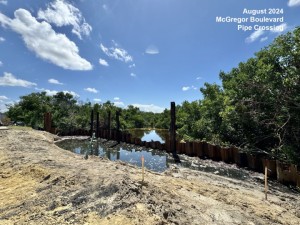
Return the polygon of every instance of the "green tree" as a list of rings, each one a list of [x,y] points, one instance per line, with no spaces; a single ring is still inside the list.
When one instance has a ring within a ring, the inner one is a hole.
[[[294,31],[278,37],[271,45],[260,51],[252,58],[244,63],[240,63],[238,67],[227,73],[222,72],[220,76],[222,80],[225,94],[230,100],[228,105],[221,114],[229,124],[227,125],[233,128],[235,137],[234,141],[240,145],[251,149],[255,151],[265,151],[274,154],[279,157],[292,161],[299,160],[300,152],[299,153],[300,119],[300,54],[300,29],[296,28]]]
[[[171,120],[170,115],[170,111],[169,109],[165,109],[161,114],[158,114],[158,119],[157,117],[155,126],[156,128],[165,129],[169,129],[170,127]]]
[[[61,132],[70,132],[76,129],[77,126],[76,121],[76,115],[78,111],[79,107],[77,104],[77,100],[76,100],[71,93],[58,92],[58,93],[53,96],[52,95],[51,102],[52,108],[51,113],[52,111],[52,117],[53,125],[58,128]]]
[[[12,120],[17,121],[21,121],[25,123],[27,125],[34,127],[43,127],[43,119],[44,113],[50,111],[51,108],[50,97],[46,95],[46,92],[43,92],[39,93],[32,93],[28,95],[24,96],[21,96],[19,102],[14,104],[15,105],[9,105],[7,114]]]
[[[199,130],[197,126],[196,128],[197,122],[198,121],[199,121],[201,117],[200,106],[200,102],[198,101],[194,101],[190,103],[188,101],[184,101],[181,106],[177,106],[176,109],[176,117],[177,119],[176,124],[179,135],[185,139],[189,140],[193,139],[197,139],[202,136],[199,132]]]

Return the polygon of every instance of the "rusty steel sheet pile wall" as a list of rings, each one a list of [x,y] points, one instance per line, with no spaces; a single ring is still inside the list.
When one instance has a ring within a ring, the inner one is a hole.
[[[176,117],[175,102],[171,102],[171,115],[170,138],[166,138],[165,143],[161,143],[157,141],[153,141],[149,142],[143,141],[139,138],[132,137],[130,133],[119,131],[120,127],[119,120],[120,112],[116,112],[117,130],[111,130],[111,111],[108,112],[108,124],[106,129],[99,127],[99,114],[97,111],[96,126],[96,137],[99,138],[110,139],[118,141],[118,143],[123,142],[160,150],[164,150],[169,153],[178,154],[185,154],[189,156],[218,161],[222,161],[226,163],[234,163],[240,167],[244,167],[264,174],[265,165],[267,168],[269,177],[277,180],[282,183],[286,183],[296,185],[300,188],[300,169],[296,165],[286,164],[280,161],[271,159],[270,160],[266,154],[252,154],[243,151],[234,146],[228,147],[222,147],[201,141],[185,142],[178,142],[176,139]],[[92,109],[91,114],[91,128],[89,131],[82,129],[58,134],[61,135],[91,135],[94,131],[94,113]],[[51,113],[44,113],[44,129],[49,132],[54,133],[58,132],[51,125]]]
[[[189,156],[215,160],[216,161],[222,161],[226,163],[234,163],[241,167],[246,167],[254,171],[258,172],[263,173],[266,165],[268,169],[268,175],[270,178],[277,179],[279,182],[292,184],[300,187],[300,168],[294,165],[287,165],[277,160],[269,159],[268,160],[267,155],[261,154],[252,154],[244,152],[233,146],[231,147],[223,147],[205,142],[181,142],[177,141],[176,146],[177,154],[185,154]],[[148,142],[142,141],[138,138],[135,138],[133,142],[131,138],[130,143],[155,149],[164,150],[171,153],[171,144],[169,139],[163,144],[157,141],[155,143],[154,141]],[[122,140],[128,140],[123,136],[130,135],[128,134],[122,134]]]
[[[185,154],[192,157],[198,157],[204,159],[210,159],[216,161],[222,161],[226,163],[233,163],[240,167],[245,167],[251,170],[263,173],[266,165],[268,169],[268,177],[275,179],[282,183],[297,185],[300,189],[300,169],[296,165],[286,164],[278,160],[270,159],[264,154],[251,154],[243,151],[234,146],[228,147],[223,147],[205,142],[201,141],[182,142],[176,141],[176,154]],[[98,132],[98,138],[117,140],[119,136],[119,140],[123,142],[154,149],[164,150],[170,154],[172,151],[171,140],[166,139],[165,143],[161,143],[158,141],[151,141],[149,142],[143,141],[139,138],[134,137],[129,133],[121,132],[116,130],[102,129],[100,128]],[[82,130],[78,130],[73,133],[79,135],[88,135],[89,131]]]
[[[297,166],[292,164],[286,164],[277,160],[276,159],[277,176],[277,180],[282,183],[294,184],[298,184],[299,180],[299,171],[297,170]]]

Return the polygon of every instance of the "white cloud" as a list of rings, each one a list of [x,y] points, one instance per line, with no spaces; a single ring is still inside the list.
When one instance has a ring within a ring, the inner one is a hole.
[[[137,107],[142,111],[149,112],[160,113],[164,111],[164,108],[157,106],[153,104],[148,105],[146,104],[131,104],[135,107]]]
[[[292,7],[296,6],[300,6],[300,0],[289,0],[288,5],[288,6]]]
[[[152,54],[150,55],[159,54],[159,50],[156,46],[152,45],[150,45],[150,47],[149,45],[145,51],[146,54]]]
[[[288,29],[288,25],[285,23],[283,23],[279,25],[274,27],[274,29],[269,31],[259,30],[254,31],[250,36],[245,39],[246,43],[251,43],[253,42],[260,38],[260,41],[262,42],[267,40],[269,38],[267,37],[259,38],[263,35],[267,33],[270,34],[270,33],[274,33],[279,34],[287,30]]]
[[[16,78],[13,74],[4,72],[4,73],[3,77],[0,77],[0,86],[16,86],[25,87],[29,88],[30,87],[35,86],[38,84],[30,82],[25,80],[19,79]]]
[[[51,90],[42,88],[35,88],[35,90],[43,92],[46,92],[46,95],[51,96],[55,95],[59,92],[55,90]]]
[[[255,41],[264,34],[264,31],[262,30],[256,30],[258,31],[254,31],[250,36],[246,38],[246,43],[251,43]]]
[[[7,100],[9,99],[5,96],[0,96],[0,100]]]
[[[135,77],[136,77],[136,74],[135,73],[131,73],[130,76]]]
[[[63,34],[58,34],[52,29],[51,25],[44,21],[40,23],[32,16],[30,12],[24,9],[17,9],[14,14],[16,19],[11,19],[4,15],[0,13],[0,24],[5,27],[8,26],[14,31],[21,35],[28,49],[34,52],[39,57],[65,69],[76,70],[92,70],[92,65],[88,61],[80,57],[78,48],[75,43],[71,41]]]
[[[48,82],[52,84],[55,84],[62,85],[64,84],[55,79],[49,79]]]
[[[100,46],[101,50],[109,57],[122,61],[128,63],[133,61],[132,55],[131,57],[126,50],[121,48],[113,41],[114,46],[110,48],[105,47],[101,42]]]
[[[132,68],[136,67],[135,63],[132,64],[127,67]]]
[[[184,86],[183,88],[182,86],[182,91],[187,91],[191,89],[192,88],[188,86]]]
[[[264,42],[264,41],[268,40],[268,37],[264,37],[260,39],[260,42]]]
[[[195,90],[197,90],[197,87],[196,87],[192,85],[193,86],[184,86],[182,87],[182,91]]]
[[[7,106],[14,105],[16,102],[10,100],[9,102],[9,98],[8,98],[5,96],[0,96],[0,112],[3,113],[7,112],[8,110]],[[2,99],[4,100],[1,100]]]
[[[68,93],[72,95],[73,97],[78,98],[81,96],[76,93],[77,92],[71,91],[64,91],[62,92],[66,94],[67,93]]]
[[[6,0],[0,0],[0,4],[7,5],[8,1]]]
[[[7,112],[8,110],[6,105],[9,104],[13,104],[13,102],[4,102],[0,100],[0,112],[3,113]]]
[[[115,106],[119,107],[123,107],[126,105],[122,102],[120,101],[117,101],[113,102]]]
[[[119,101],[121,99],[118,97],[114,97],[115,102],[116,101]]]
[[[95,102],[102,102],[102,100],[100,99],[96,98],[92,100]]]
[[[35,90],[39,91],[46,92],[47,95],[50,96],[56,95],[58,92],[63,92],[64,94],[68,93],[72,95],[74,96],[72,97],[78,98],[81,96],[76,93],[77,92],[71,91],[66,91],[68,90],[60,91],[52,90],[41,88],[35,88]]]
[[[99,91],[94,88],[85,88],[84,90],[88,92],[95,93],[99,93],[97,92]]]
[[[200,76],[196,78],[196,80],[200,80],[204,79]]]
[[[65,0],[57,0],[52,3],[48,4],[48,8],[45,10],[41,10],[41,8],[38,12],[38,19],[42,19],[50,23],[52,23],[59,27],[70,25],[72,25],[73,26],[72,33],[76,34],[80,40],[81,38],[82,40],[82,35],[89,36],[91,31],[92,31],[92,27],[87,23],[86,23],[84,18],[81,13],[80,10],[69,3],[64,1]]]
[[[105,66],[107,66],[108,68],[109,65],[107,61],[103,59],[100,58],[99,60],[99,64]]]
[[[5,38],[1,37],[0,38],[0,42],[4,42],[5,40]]]
[[[0,67],[3,66],[3,62],[1,60],[0,63]]]
[[[271,30],[272,33],[281,33],[287,30],[288,27],[286,23],[283,23],[281,24],[277,26],[276,26],[274,30]]]

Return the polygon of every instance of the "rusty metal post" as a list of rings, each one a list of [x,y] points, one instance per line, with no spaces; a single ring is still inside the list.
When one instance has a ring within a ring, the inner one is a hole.
[[[97,114],[96,119],[96,138],[99,138],[99,112],[97,112],[96,116]]]
[[[93,129],[94,115],[94,111],[92,108],[91,112],[91,116],[90,120],[91,118],[90,123],[90,134],[92,137],[93,133]]]
[[[170,133],[170,149],[173,154],[176,154],[176,117],[175,106],[175,102],[171,102],[171,111],[170,109],[171,116]]]
[[[116,129],[116,135],[117,137],[116,138],[118,143],[120,143],[120,120],[119,119],[120,115],[120,111],[118,109],[116,112],[116,127],[117,131]]]
[[[111,139],[111,112],[109,109],[108,114],[108,139]]]
[[[51,132],[51,113],[47,112],[48,113],[44,113],[44,130],[48,132]]]

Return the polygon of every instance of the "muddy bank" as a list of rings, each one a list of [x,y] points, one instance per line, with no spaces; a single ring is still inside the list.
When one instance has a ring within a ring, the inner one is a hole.
[[[54,136],[45,132],[29,130],[0,130],[0,224],[250,224],[284,224],[295,225],[300,224],[300,195],[291,191],[277,184],[273,186],[268,197],[268,201],[264,200],[263,184],[262,180],[236,180],[189,169],[172,167],[164,173],[160,174],[149,171],[146,172],[145,183],[141,183],[141,170],[136,167],[120,162],[114,162],[96,157],[90,157],[87,161],[81,156],[61,149],[54,144]]]

